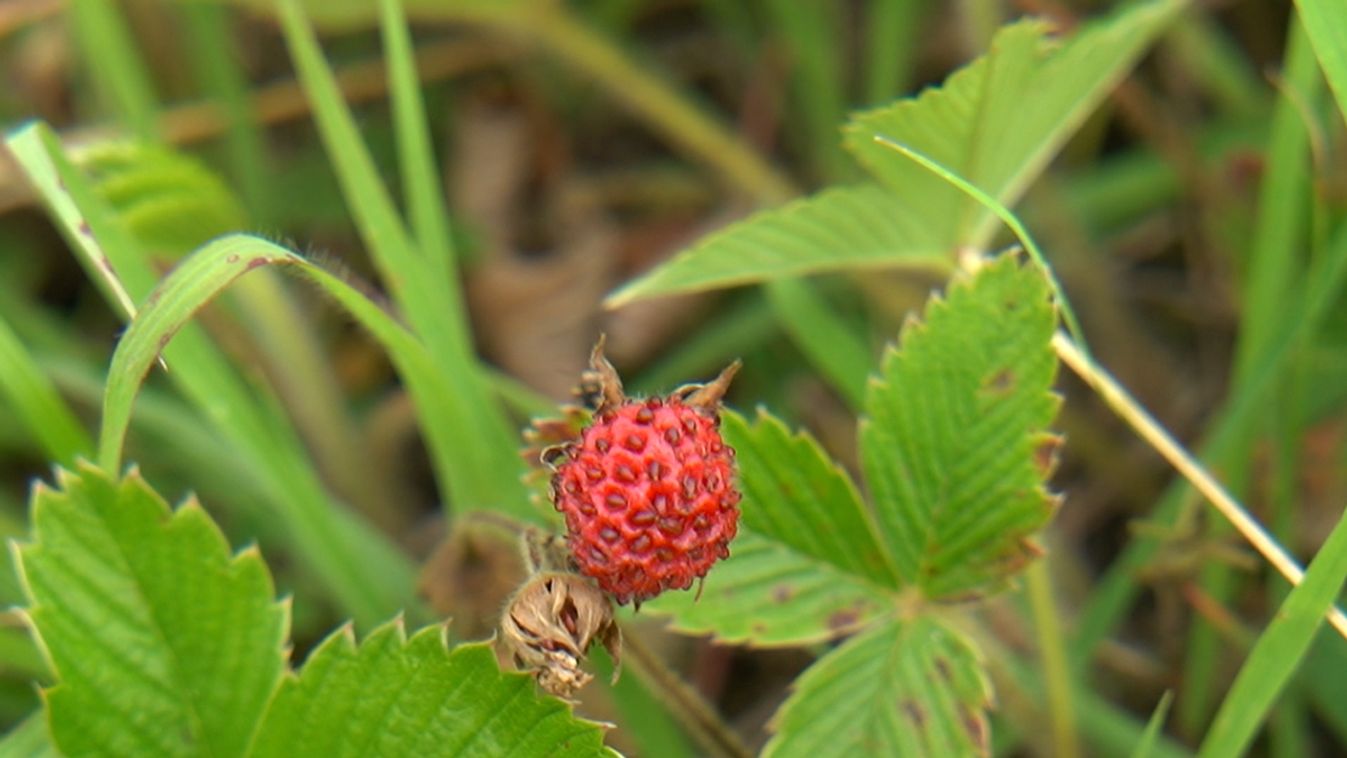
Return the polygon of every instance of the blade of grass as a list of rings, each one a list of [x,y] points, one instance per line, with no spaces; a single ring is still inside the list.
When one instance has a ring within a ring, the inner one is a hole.
[[[1242,392],[1277,329],[1277,314],[1286,312],[1305,263],[1300,251],[1305,247],[1307,224],[1306,206],[1310,195],[1310,147],[1302,112],[1290,97],[1280,97],[1277,103],[1268,140],[1267,166],[1261,181],[1254,233],[1249,252],[1234,370],[1233,393]],[[1197,734],[1210,714],[1219,682],[1214,674],[1223,651],[1217,630],[1198,615],[1190,629],[1183,669],[1184,692],[1178,703],[1177,721],[1185,734]],[[1292,24],[1288,34],[1284,82],[1291,89],[1312,102],[1323,89],[1308,41],[1299,25]],[[1227,604],[1236,589],[1237,577],[1229,567],[1214,561],[1203,566],[1200,581],[1203,591],[1217,604]],[[1238,497],[1244,490],[1253,441],[1250,435],[1242,447],[1231,450],[1226,486]],[[1211,538],[1219,539],[1225,527],[1214,523]]]
[[[1059,332],[1053,343],[1059,357],[1103,398],[1106,403],[1159,453],[1231,522],[1245,539],[1291,584],[1298,585],[1303,581],[1304,572],[1297,563],[1189,453],[1106,372],[1080,352],[1067,336]],[[1340,634],[1347,638],[1347,617],[1336,606],[1328,608],[1329,621]]]
[[[7,323],[0,318],[0,395],[7,400],[11,415],[20,420],[38,442],[48,460],[71,466],[77,457],[87,455],[93,450],[91,438],[83,425],[65,402]]]
[[[228,166],[250,216],[256,222],[269,223],[275,216],[271,199],[266,142],[262,131],[254,120],[249,99],[248,84],[236,58],[232,34],[225,33],[229,28],[229,8],[222,4],[206,3],[187,3],[176,6],[185,21],[185,32],[190,43],[186,49],[201,90],[221,105],[228,124],[225,134],[225,153]]]
[[[1201,757],[1239,755],[1248,748],[1276,698],[1302,660],[1321,625],[1325,612],[1334,608],[1334,602],[1347,580],[1347,514],[1343,514],[1312,562],[1303,581],[1292,590],[1272,621],[1259,638],[1226,697],[1199,751]]]
[[[407,203],[411,229],[420,247],[439,267],[439,275],[447,280],[457,276],[453,244],[445,212],[446,204],[437,170],[438,166],[431,144],[427,118],[417,75],[411,39],[400,0],[380,0],[380,19],[388,71],[391,104],[404,194]],[[462,315],[463,303],[455,301],[442,306]],[[457,287],[445,287],[447,293],[459,295]]]
[[[790,55],[791,89],[795,106],[793,122],[804,127],[798,136],[804,141],[816,176],[829,180],[837,180],[855,172],[855,166],[841,148],[840,127],[845,117],[847,88],[840,57],[841,31],[838,27],[836,5],[827,2],[788,0],[770,0],[764,5],[775,31],[784,41]]]
[[[1156,745],[1173,700],[1173,694],[1172,690],[1166,690],[1161,697],[1147,723],[1141,739],[1132,754],[1132,758],[1150,758],[1154,753]]]
[[[1254,234],[1249,250],[1242,302],[1242,312],[1234,375],[1235,387],[1246,383],[1276,325],[1275,314],[1284,311],[1297,274],[1305,268],[1299,253],[1308,228],[1305,210],[1311,192],[1309,172],[1310,144],[1302,111],[1290,97],[1280,97],[1274,110],[1267,146],[1266,166],[1260,184]],[[1322,92],[1322,85],[1309,41],[1300,24],[1292,24],[1288,37],[1283,78],[1286,86],[1292,89],[1309,104],[1316,102]]]
[[[1081,754],[1077,731],[1071,675],[1066,658],[1066,648],[1058,620],[1059,614],[1053,592],[1051,573],[1048,560],[1037,560],[1029,566],[1026,573],[1026,587],[1035,628],[1046,690],[1053,737],[1053,755],[1070,758]]]
[[[829,307],[827,303],[808,282],[798,279],[783,279],[764,288],[777,320],[810,361],[839,392],[853,409],[863,408],[865,401],[867,379],[874,365],[875,359],[865,342]]]
[[[419,338],[424,340],[443,378],[454,389],[442,398],[417,398],[422,408],[451,409],[446,415],[424,419],[428,427],[447,429],[431,451],[441,485],[460,508],[501,508],[519,517],[536,520],[538,513],[525,505],[528,496],[521,482],[523,467],[515,453],[519,441],[486,386],[470,344],[470,337],[461,312],[445,305],[460,302],[453,283],[437,274],[441,267],[419,250],[401,221],[323,56],[313,31],[294,0],[284,0],[280,5],[284,33],[300,78],[314,109],[316,123],[363,240],[393,297]]]
[[[667,391],[692,376],[699,376],[726,364],[738,356],[744,345],[758,345],[778,334],[780,321],[767,302],[755,294],[747,294],[743,301],[731,305],[715,316],[715,329],[697,329],[634,378],[630,386],[641,393],[654,394]]]
[[[320,578],[325,591],[362,624],[386,618],[400,608],[420,610],[414,591],[414,571],[407,559],[379,534],[356,526],[331,502],[290,423],[249,384],[194,325],[186,326],[166,353],[174,368],[168,375],[220,433],[230,439],[258,470],[265,472],[268,502],[287,525],[286,533],[301,560]],[[61,233],[70,243],[85,270],[109,293],[148,295],[159,278],[153,266],[95,192],[87,179],[72,165],[49,127],[36,123],[12,135],[7,144],[35,187]]]
[[[864,24],[866,39],[865,43],[866,63],[863,73],[864,79],[863,88],[865,103],[872,105],[880,105],[898,97],[902,88],[907,86],[912,78],[912,70],[918,51],[920,20],[926,9],[925,0],[876,0],[868,4]]]
[[[78,50],[82,55],[88,75],[117,118],[136,136],[143,140],[155,141],[158,131],[154,88],[146,67],[137,52],[136,45],[116,3],[105,0],[73,0],[70,9]]]
[[[1347,14],[1343,14],[1341,5],[1335,0],[1296,0],[1295,4],[1302,24],[1308,35],[1330,87],[1334,94],[1343,117],[1347,120]]]
[[[1260,359],[1252,361],[1254,367],[1247,383],[1216,416],[1200,447],[1201,457],[1214,468],[1230,470],[1236,451],[1249,449],[1247,439],[1256,432],[1258,422],[1266,410],[1268,397],[1285,370],[1289,360],[1323,324],[1347,280],[1347,228],[1343,228],[1313,261],[1288,309],[1275,316],[1279,325]],[[1073,656],[1077,669],[1084,667],[1092,651],[1121,621],[1139,591],[1135,578],[1137,570],[1153,556],[1158,547],[1156,539],[1143,537],[1132,541],[1097,583],[1078,620]],[[1184,482],[1178,481],[1164,493],[1153,513],[1155,519],[1164,523],[1173,523],[1190,492]]]

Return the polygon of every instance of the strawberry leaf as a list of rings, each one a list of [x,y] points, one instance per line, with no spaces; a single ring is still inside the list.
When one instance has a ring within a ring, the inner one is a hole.
[[[276,601],[270,573],[254,548],[232,555],[221,532],[193,499],[173,511],[136,472],[119,481],[85,464],[75,472],[58,471],[58,491],[39,484],[33,494],[34,542],[16,548],[34,629],[51,662],[58,683],[45,692],[52,738],[64,754],[163,755],[242,755],[284,668],[283,642],[289,622],[286,607]]]
[[[738,454],[740,486],[743,493],[741,531],[731,546],[731,557],[716,565],[707,576],[700,603],[694,593],[666,593],[643,607],[674,616],[674,626],[686,632],[712,632],[727,641],[747,641],[756,645],[790,645],[829,639],[856,629],[887,612],[891,604],[886,593],[898,587],[896,572],[877,538],[872,519],[847,475],[824,455],[816,442],[806,434],[792,435],[781,421],[760,410],[754,425],[733,412],[724,413],[721,432]]]
[[[927,224],[928,232],[944,249],[953,251],[958,245],[984,246],[997,221],[986,209],[948,183],[875,141],[877,135],[908,145],[949,168],[1006,205],[1013,205],[1063,144],[1119,82],[1183,5],[1175,0],[1131,4],[1110,18],[1086,25],[1064,40],[1053,37],[1049,23],[1032,20],[1009,25],[996,33],[988,53],[951,76],[940,88],[856,116],[845,130],[845,145],[861,163],[905,202],[905,212]]]
[[[795,690],[772,721],[776,734],[765,749],[764,756],[842,756],[865,755],[904,756],[957,756],[988,753],[989,731],[985,711],[991,704],[991,691],[978,656],[969,643],[934,618],[922,617],[881,624],[827,654],[796,681]]]
[[[1028,538],[1048,520],[1056,503],[1043,487],[1058,439],[1044,431],[1055,415],[1059,400],[1050,392],[1057,364],[1050,345],[1056,318],[1042,274],[1007,255],[985,265],[971,280],[954,283],[944,300],[936,296],[927,308],[924,322],[911,321],[901,335],[901,348],[885,351],[880,378],[872,381],[860,435],[863,466],[878,518],[879,527],[904,582],[916,585],[931,599],[956,599],[993,590],[1037,553]]]
[[[446,648],[444,627],[427,627],[407,640],[400,620],[378,627],[358,646],[349,626],[329,636],[310,656],[298,675],[287,677],[271,706],[255,743],[254,755],[291,757],[353,755],[605,755],[601,725],[577,719],[560,700],[539,695],[529,676],[500,672],[489,643],[462,644],[451,651]]]

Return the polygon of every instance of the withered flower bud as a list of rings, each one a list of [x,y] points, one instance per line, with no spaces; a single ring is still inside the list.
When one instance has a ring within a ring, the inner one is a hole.
[[[543,570],[533,575],[510,599],[501,620],[500,644],[519,670],[533,673],[541,687],[548,693],[569,699],[593,677],[579,667],[592,643],[598,641],[608,649],[616,665],[620,660],[620,631],[614,620],[611,602],[591,581],[580,575],[563,571]]]

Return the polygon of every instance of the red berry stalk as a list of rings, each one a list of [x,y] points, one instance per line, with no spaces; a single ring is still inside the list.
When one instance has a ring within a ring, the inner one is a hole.
[[[740,364],[732,363],[710,384],[685,386],[662,398],[627,399],[618,374],[602,353],[602,339],[591,356],[592,373],[588,377],[598,403],[593,422],[582,431],[581,439],[564,446],[565,458],[555,467],[552,483],[553,502],[566,519],[569,548],[579,569],[622,604],[633,601],[638,605],[668,589],[687,589],[720,559],[729,556],[729,544],[737,532],[739,494],[735,481],[734,450],[724,442],[718,430],[720,402]]]

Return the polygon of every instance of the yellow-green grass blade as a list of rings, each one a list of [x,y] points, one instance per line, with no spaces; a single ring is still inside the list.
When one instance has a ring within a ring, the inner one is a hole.
[[[1202,758],[1242,754],[1252,742],[1272,705],[1300,664],[1322,624],[1325,612],[1332,606],[1347,580],[1347,516],[1341,518],[1309,566],[1301,583],[1291,591],[1272,621],[1259,637],[1222,704],[1199,752]]]

